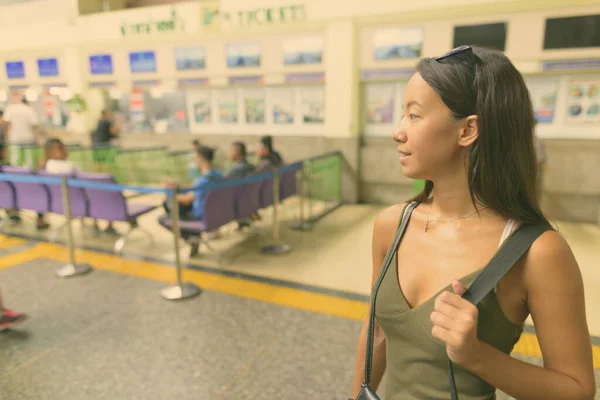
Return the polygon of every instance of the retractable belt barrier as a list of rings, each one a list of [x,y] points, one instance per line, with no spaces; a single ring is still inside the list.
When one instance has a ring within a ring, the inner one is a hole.
[[[181,236],[178,205],[176,194],[195,190],[195,188],[158,188],[122,185],[114,183],[99,182],[83,179],[62,177],[44,176],[34,174],[0,173],[0,181],[16,183],[26,183],[46,185],[60,185],[62,196],[64,214],[67,220],[66,224],[69,256],[69,264],[56,270],[56,276],[65,277],[80,275],[91,271],[91,267],[86,264],[77,264],[75,258],[75,247],[71,222],[71,208],[69,192],[69,188],[77,188],[119,192],[130,191],[142,194],[165,194],[171,201],[172,218],[173,222],[174,244],[176,255],[176,263],[177,281],[175,285],[167,287],[160,292],[165,299],[181,299],[193,296],[201,292],[195,284],[182,282],[182,265],[179,252],[179,243]],[[272,170],[259,175],[233,180],[227,180],[211,183],[206,186],[206,190],[216,190],[221,188],[239,186],[273,179],[273,235],[274,243],[262,248],[262,253],[273,254],[280,254],[290,250],[290,246],[280,243],[278,212],[280,197],[280,177],[286,174],[303,170],[304,163],[300,161],[281,168]]]

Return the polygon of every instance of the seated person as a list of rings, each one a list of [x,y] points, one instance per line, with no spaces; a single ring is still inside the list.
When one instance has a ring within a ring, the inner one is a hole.
[[[201,220],[203,217],[203,209],[204,201],[208,192],[207,187],[210,183],[217,181],[224,178],[223,174],[219,171],[213,168],[214,149],[204,146],[200,146],[196,152],[195,159],[196,164],[201,174],[194,182],[191,191],[179,194],[175,197],[178,203],[180,220]],[[168,200],[164,204],[166,211],[170,214],[170,205]],[[175,182],[167,182],[166,187],[175,188]],[[168,216],[164,216],[160,218],[168,218]]]
[[[68,150],[62,141],[56,138],[52,138],[47,141],[44,148],[45,152],[45,159],[43,162],[43,166],[48,173],[53,174],[63,174],[74,175],[80,171],[77,165],[71,161],[68,160]],[[107,227],[104,231],[104,233],[111,234],[118,234],[110,221]],[[94,222],[93,231],[96,236],[100,231],[96,219]],[[39,214],[38,219],[41,215],[43,219],[43,215]]]
[[[246,155],[247,157],[246,147],[243,142],[235,142],[231,144],[229,157],[232,162],[232,165],[225,175],[225,179],[235,180],[243,178],[251,174],[254,170],[254,166],[250,164],[247,160]]]
[[[41,162],[40,168],[45,169],[48,173],[55,174],[64,174],[73,175],[78,172],[77,166],[72,162],[68,160],[68,150],[62,141],[57,138],[52,138],[47,140],[44,146],[44,158]],[[44,219],[44,214],[38,212],[37,227],[39,229],[45,229],[49,227],[49,225]]]
[[[254,171],[254,166],[247,161],[246,145],[242,142],[235,142],[231,144],[229,157],[232,162],[232,165],[224,177],[227,179],[234,180],[241,179],[253,173]],[[240,220],[238,223],[238,229],[250,226],[249,220]]]
[[[268,135],[263,137],[262,137],[258,145],[256,153],[260,157],[260,161],[256,168],[256,173],[260,174],[268,171],[269,169],[282,166],[284,164],[283,160],[281,156],[278,152],[273,149],[273,140],[272,136]]]
[[[79,170],[76,164],[68,160],[68,150],[62,141],[56,138],[52,138],[47,141],[44,148],[45,152],[45,161],[43,162],[46,172],[53,174],[64,174],[73,175],[80,171]]]

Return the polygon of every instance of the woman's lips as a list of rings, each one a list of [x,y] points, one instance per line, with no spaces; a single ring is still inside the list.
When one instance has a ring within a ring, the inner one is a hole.
[[[403,163],[410,157],[411,153],[404,152],[400,151],[397,152],[400,154],[400,162]]]

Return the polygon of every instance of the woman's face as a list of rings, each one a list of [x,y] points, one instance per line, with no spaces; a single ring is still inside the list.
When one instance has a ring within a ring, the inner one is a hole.
[[[454,170],[458,167],[464,168],[462,163],[460,139],[462,120],[458,121],[453,118],[450,111],[437,94],[422,78],[418,72],[410,80],[406,88],[402,121],[392,134],[393,140],[398,143],[397,150],[400,155],[403,173],[409,178],[435,180],[440,176]]]

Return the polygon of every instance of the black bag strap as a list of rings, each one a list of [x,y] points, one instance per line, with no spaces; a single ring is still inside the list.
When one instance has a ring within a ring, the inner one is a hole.
[[[539,236],[546,231],[551,229],[550,226],[540,225],[521,225],[507,238],[482,272],[477,277],[462,297],[476,305],[497,285],[502,278],[525,253]],[[451,395],[451,400],[459,400],[454,374],[453,363],[448,359],[448,366]]]
[[[377,294],[387,270],[397,249],[408,224],[410,216],[419,203],[417,202],[411,202],[404,207],[401,221],[391,246],[389,248],[383,263],[378,279],[375,284],[372,293],[369,321],[366,351],[364,385],[369,385],[371,377],[374,335],[375,307]]]

